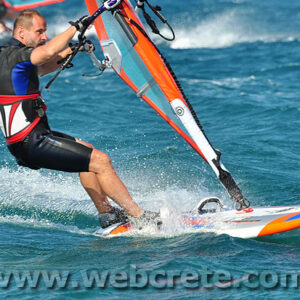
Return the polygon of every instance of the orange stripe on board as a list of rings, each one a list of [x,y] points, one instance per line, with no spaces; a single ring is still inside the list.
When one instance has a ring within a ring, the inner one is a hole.
[[[287,231],[295,229],[300,228],[300,219],[297,219],[285,222],[286,220],[295,216],[299,214],[300,212],[295,212],[297,213],[292,213],[276,219],[267,224],[260,232],[257,237],[265,236],[266,235],[270,235]]]
[[[113,230],[112,231],[110,234],[110,235],[114,235],[124,233],[129,231],[133,229],[130,224],[124,224],[119,226]]]

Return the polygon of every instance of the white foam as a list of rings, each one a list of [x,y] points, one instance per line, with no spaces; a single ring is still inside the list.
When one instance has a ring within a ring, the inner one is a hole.
[[[0,222],[4,223],[21,224],[32,227],[50,228],[83,234],[92,234],[97,229],[91,228],[80,229],[75,225],[66,225],[63,219],[52,220],[51,215],[56,212],[63,213],[65,212],[67,217],[70,211],[73,211],[92,216],[97,216],[97,211],[92,202],[82,187],[77,174],[72,174],[49,171],[38,171],[22,168],[16,170],[12,170],[8,167],[2,167],[0,170],[1,181],[0,194],[0,204],[12,210],[16,207],[16,214],[10,213],[8,215],[0,217]],[[130,178],[125,178],[125,182],[132,194],[136,202],[146,209],[153,211],[159,211],[161,207],[165,207],[172,211],[172,216],[166,224],[163,235],[168,236],[176,235],[185,232],[180,226],[178,222],[180,214],[185,211],[193,209],[200,199],[211,194],[203,188],[195,189],[191,191],[185,188],[181,188],[177,186],[162,186],[154,191],[149,183],[151,179],[147,180],[147,175],[139,174],[139,183],[138,184],[134,175]],[[138,232],[139,235],[156,235],[157,231],[150,227]],[[25,215],[17,213],[19,209],[25,210]],[[50,212],[49,219],[44,213]],[[38,211],[42,213],[39,217]],[[140,179],[144,176],[144,181]],[[37,212],[36,217],[33,212]],[[60,218],[64,218],[62,213]]]
[[[49,38],[50,39],[66,30],[70,27],[70,24],[68,23],[70,20],[64,16],[62,15],[58,15],[55,19],[55,23],[52,21],[51,20],[47,26],[47,34]],[[91,37],[96,37],[96,31],[94,26],[91,27],[91,28],[86,31],[86,36],[90,38]],[[72,19],[76,20],[80,18],[81,16],[76,17],[78,18],[75,17]],[[77,34],[76,34],[73,39],[73,40],[77,40]]]
[[[19,207],[29,208],[32,207],[42,209],[49,209],[61,212],[69,210],[80,211],[89,214],[96,214],[96,210],[84,191],[79,182],[78,176],[74,174],[70,175],[65,173],[51,172],[47,173],[40,171],[35,171],[28,169],[21,168],[18,170],[13,171],[6,167],[0,169],[1,182],[0,195],[3,204]]]
[[[229,47],[241,43],[267,42],[284,41],[289,42],[299,39],[299,35],[283,32],[268,32],[266,24],[258,24],[256,20],[252,20],[251,16],[247,16],[236,9],[232,9],[210,16],[203,20],[189,22],[189,20],[174,27],[176,35],[176,39],[171,44],[171,48],[178,49],[201,48],[212,48],[210,49]],[[165,33],[167,34],[167,29]]]

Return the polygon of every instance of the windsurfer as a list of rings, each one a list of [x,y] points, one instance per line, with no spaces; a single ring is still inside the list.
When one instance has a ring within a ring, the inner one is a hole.
[[[46,34],[46,22],[44,18],[38,11],[31,9],[22,12],[15,21],[13,32],[13,38],[0,48],[0,66],[1,70],[0,79],[0,126],[5,136],[9,151],[15,156],[19,164],[34,169],[44,168],[68,172],[79,172],[81,183],[93,201],[100,215],[100,224],[103,228],[118,222],[127,222],[129,218],[136,222],[149,222],[160,223],[159,217],[157,213],[142,210],[132,198],[124,184],[115,172],[108,155],[85,142],[62,133],[51,130],[45,113],[46,107],[40,95],[38,76],[42,76],[52,72],[59,67],[59,62],[72,53],[72,48],[66,47],[77,31],[81,31],[84,27],[87,17],[82,18],[75,22],[70,22],[72,25],[62,33],[58,35],[46,44],[48,38]],[[115,201],[123,210],[111,206],[108,197]]]

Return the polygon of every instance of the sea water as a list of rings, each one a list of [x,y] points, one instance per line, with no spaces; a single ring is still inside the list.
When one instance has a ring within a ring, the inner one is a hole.
[[[5,141],[0,138],[0,228],[1,298],[12,299],[155,299],[237,299],[253,297],[263,299],[297,297],[300,248],[299,231],[258,239],[246,240],[207,232],[185,233],[175,228],[164,234],[147,233],[104,239],[93,234],[99,225],[96,209],[80,184],[78,175],[46,170],[35,171],[18,166],[6,148]],[[168,59],[200,119],[206,133],[214,147],[222,151],[222,159],[253,206],[299,204],[300,97],[300,3],[296,1],[222,0],[154,1],[150,3],[162,5],[165,16],[173,27],[176,34],[176,40],[170,43],[153,36],[161,51]],[[51,127],[89,142],[99,149],[109,154],[116,170],[139,205],[146,209],[157,211],[162,207],[172,208],[179,213],[191,209],[205,196],[219,196],[227,206],[231,206],[231,201],[209,167],[147,104],[142,101],[109,69],[102,76],[88,77],[81,74],[98,74],[86,54],[79,54],[74,61],[74,67],[63,72],[48,92],[42,92],[48,106],[48,115]],[[88,13],[83,0],[67,0],[63,3],[40,8],[48,22],[48,34],[50,38],[68,28],[68,22]],[[97,56],[103,58],[95,33],[92,29],[87,36],[95,42]],[[45,85],[51,76],[41,79],[41,85]],[[168,29],[162,27],[162,33],[169,35]],[[10,284],[4,284],[10,278]]]

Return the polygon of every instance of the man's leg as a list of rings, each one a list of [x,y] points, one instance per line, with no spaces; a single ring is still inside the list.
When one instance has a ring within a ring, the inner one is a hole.
[[[121,207],[130,215],[134,217],[138,217],[142,215],[143,211],[133,200],[124,184],[117,175],[111,163],[110,159],[108,155],[96,149],[93,149],[91,156],[89,167],[89,170],[95,174],[102,190],[105,194],[113,200]]]
[[[95,173],[89,172],[81,172],[79,175],[81,183],[84,188],[90,197],[93,201],[99,213],[109,212],[112,208],[112,207],[107,198],[105,194],[102,190],[100,186],[96,176]]]
[[[106,196],[106,195],[101,188],[98,181],[96,174],[92,172],[82,172],[80,173],[79,174],[80,180],[82,185],[90,197],[93,201],[99,213],[109,212],[112,208]],[[95,149],[92,145],[80,140],[76,139],[77,142],[86,146]]]
[[[114,170],[108,155],[96,149],[91,145],[85,142],[76,139],[77,142],[94,149],[91,156],[89,167],[90,172],[84,172],[80,173],[80,179],[83,186],[93,201],[99,213],[108,212],[112,209],[106,196],[110,197],[114,201],[133,217],[139,217],[144,211],[134,202],[127,189]]]

